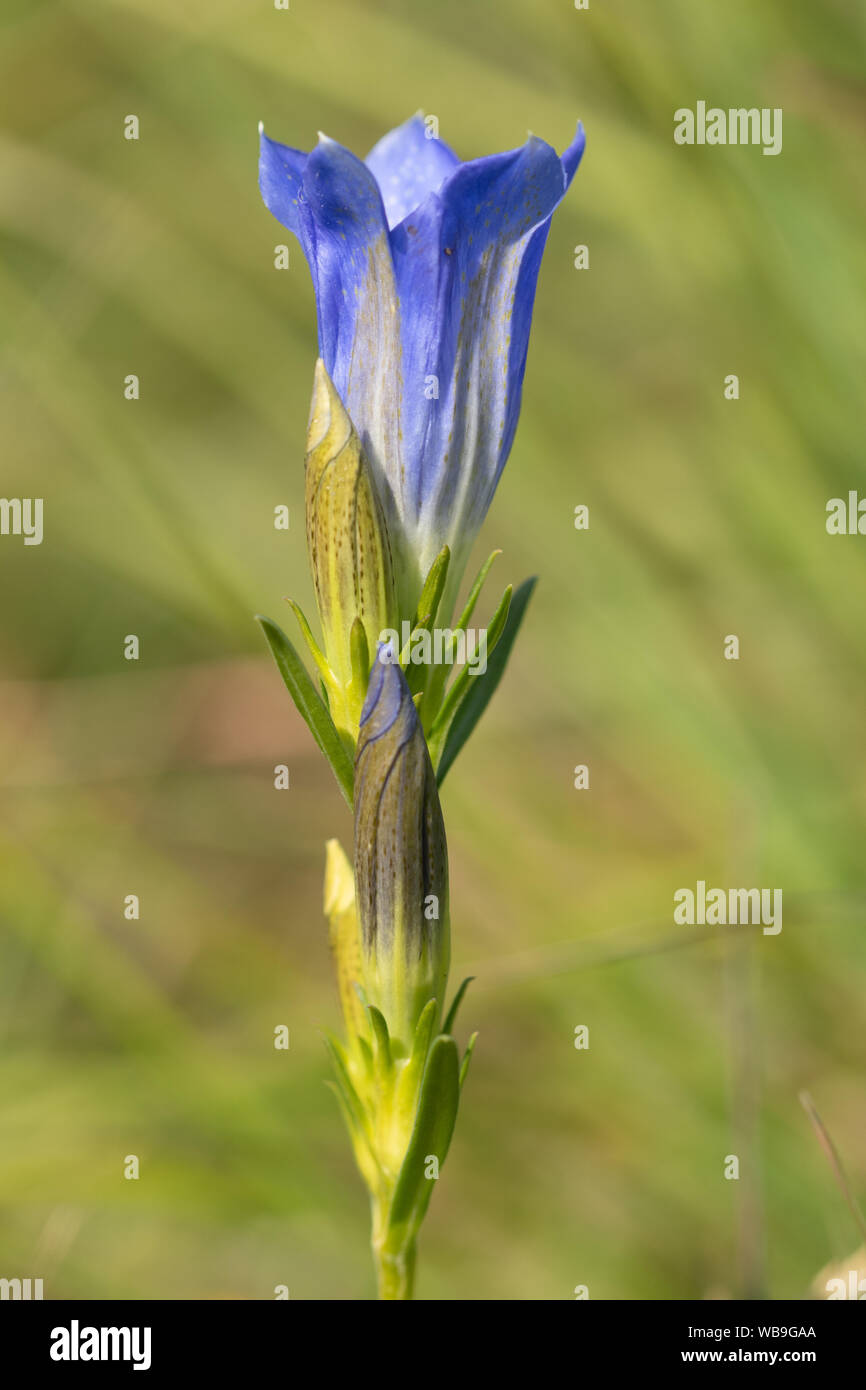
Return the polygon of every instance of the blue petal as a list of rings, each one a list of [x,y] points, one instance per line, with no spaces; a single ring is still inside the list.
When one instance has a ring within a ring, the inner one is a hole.
[[[309,156],[305,153],[269,139],[260,126],[259,185],[263,199],[270,212],[296,236],[300,238],[300,228],[298,204],[304,168]]]
[[[318,309],[320,354],[352,420],[351,379],[354,368],[367,369],[382,349],[379,330],[386,330],[398,314],[383,205],[376,182],[360,160],[334,141],[322,137],[305,164],[299,208],[301,240],[312,272]]]
[[[437,195],[433,195],[391,235],[402,318],[403,372],[403,450],[408,470],[400,500],[403,526],[413,537],[423,571],[446,541],[458,552],[467,550],[488,508],[515,434],[537,276],[552,214],[565,193],[582,154],[584,138],[582,128],[562,159],[544,142],[532,136],[521,149],[461,164]],[[424,386],[436,378],[439,398],[428,399]]]
[[[466,554],[485,515],[510,448],[517,423],[537,278],[552,214],[568,187],[584,152],[583,127],[560,159],[547,143],[531,137],[521,149],[463,164],[439,141],[427,140],[423,121],[417,116],[384,138],[370,154],[368,167],[335,142],[324,139],[310,156],[263,138],[259,178],[267,207],[301,239],[313,276],[318,309],[320,354],[361,439],[377,481],[396,552],[402,611],[412,611],[422,578],[445,542],[452,547],[451,582],[458,582]],[[387,213],[375,175],[384,185]]]
[[[375,177],[382,194],[389,226],[395,227],[432,192],[436,192],[459,164],[459,159],[441,139],[430,137],[422,115],[418,113],[409,120],[384,136],[367,156],[366,164]]]
[[[407,726],[405,733],[413,732],[418,720],[417,713],[399,663],[390,660],[386,644],[380,642],[370,675],[367,693],[360,719],[365,743],[375,741],[388,731],[402,712]]]
[[[400,351],[399,312],[385,213],[377,183],[363,162],[337,143],[324,137],[308,157],[262,138],[262,187],[268,207],[300,240],[313,277],[319,328],[319,351],[336,390],[361,439],[389,519],[393,519],[391,478],[400,475]]]
[[[586,140],[585,132],[582,123],[578,122],[574,139],[564,152],[561,158],[566,177],[566,190],[570,185],[580,163],[585,148]]]

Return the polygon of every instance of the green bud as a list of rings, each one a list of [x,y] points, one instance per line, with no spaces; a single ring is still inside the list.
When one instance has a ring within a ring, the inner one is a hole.
[[[324,892],[324,910],[330,926],[330,944],[335,964],[340,1001],[350,1043],[366,1031],[367,1025],[362,1004],[358,994],[358,987],[362,981],[362,969],[359,931],[352,866],[337,839],[327,841]]]
[[[306,524],[309,555],[330,677],[326,677],[331,713],[338,730],[355,743],[369,672],[359,665],[364,652],[375,653],[381,631],[395,627],[397,619],[392,556],[384,515],[359,438],[321,360],[317,361],[306,454]],[[364,632],[351,634],[357,619]]]

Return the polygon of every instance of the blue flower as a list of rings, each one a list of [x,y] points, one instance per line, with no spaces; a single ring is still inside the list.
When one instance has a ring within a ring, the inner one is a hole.
[[[300,240],[312,273],[317,303],[320,354],[363,444],[383,504],[394,550],[401,611],[411,614],[427,571],[444,543],[452,548],[449,600],[492,498],[516,430],[536,283],[552,215],[568,188],[586,144],[582,125],[563,156],[534,135],[519,149],[462,163],[440,139],[431,137],[420,114],[382,138],[364,162],[326,136],[309,155],[261,136],[260,186],[267,208]]]

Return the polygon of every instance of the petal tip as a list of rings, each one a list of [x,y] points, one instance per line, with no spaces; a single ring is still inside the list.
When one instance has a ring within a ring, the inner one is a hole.
[[[575,174],[583,156],[586,143],[586,134],[582,121],[578,120],[574,137],[571,143],[563,153],[561,158],[565,179],[565,184],[567,188]]]

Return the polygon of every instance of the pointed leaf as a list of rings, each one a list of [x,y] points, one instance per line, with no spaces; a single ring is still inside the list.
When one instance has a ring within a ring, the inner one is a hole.
[[[438,1004],[434,997],[424,1006],[417,1023],[409,1057],[399,1077],[395,1102],[395,1118],[408,1131],[412,1124],[412,1118],[416,1111],[429,1050],[435,1027]]]
[[[431,1197],[435,1181],[424,1176],[427,1158],[435,1155],[440,1170],[445,1159],[453,1132],[459,1099],[459,1068],[457,1048],[453,1038],[440,1035],[435,1040],[431,1048],[426,1068],[413,1132],[394,1191],[389,1216],[389,1241],[392,1237],[399,1245],[414,1239]]]
[[[373,1005],[368,1005],[367,1009],[372,1031],[374,1056],[380,1075],[387,1075],[391,1070],[393,1065],[388,1025],[381,1011]]]
[[[354,1040],[355,1041],[368,1079],[372,1077],[374,1069],[374,1062],[372,1049],[367,1039],[357,1034]]]
[[[458,1010],[468,986],[472,982],[475,977],[466,977],[461,984],[453,1000],[442,1028],[443,1034],[451,1034]]]
[[[434,622],[446,580],[450,562],[450,549],[446,544],[439,553],[430,568],[419,599],[413,626],[428,627]]]
[[[366,1138],[355,1126],[350,1108],[341,1087],[337,1082],[326,1080],[324,1084],[335,1095],[348,1132],[358,1167],[369,1190],[373,1192],[382,1180],[382,1171]]]
[[[503,552],[499,549],[495,549],[482,566],[470,591],[466,604],[454,630],[456,643],[456,633],[466,628],[469,622],[491,567],[498,556]]]
[[[441,704],[444,690],[450,671],[450,661],[433,667],[426,683],[421,710],[422,720],[425,730],[429,729],[435,718]],[[453,659],[453,655],[459,640],[459,634],[466,629],[493,563],[502,552],[498,549],[492,552],[482,566],[472,586],[466,603],[453,632],[449,648],[449,658]]]
[[[328,710],[318,694],[308,673],[291,642],[279,626],[267,617],[258,615],[257,619],[263,630],[279,670],[296,706],[328,761],[350,808],[353,803],[353,765]]]
[[[461,1092],[466,1079],[478,1034],[476,1030],[470,1037],[461,1063],[459,1077],[459,1084]]]
[[[448,691],[433,722],[429,738],[431,756],[436,762],[446,740],[453,720],[476,682],[482,678],[482,673],[473,670],[467,662]],[[512,587],[508,585],[487,629],[486,664],[488,671],[492,656],[505,628],[512,598]]]
[[[442,549],[431,566],[422,590],[411,626],[408,640],[400,653],[399,661],[403,670],[408,665],[412,639],[417,631],[429,628],[434,622],[446,581],[450,560],[450,550],[446,544]]]
[[[505,627],[484,675],[474,676],[472,686],[451,724],[437,766],[437,780],[441,784],[463,746],[473,731],[497,687],[504,671],[536,582],[534,576],[521,584],[513,595]]]
[[[341,1043],[331,1034],[325,1034],[324,1039],[326,1047],[331,1057],[340,1090],[358,1128],[362,1130],[368,1130],[368,1118],[350,1075],[345,1051]]]
[[[292,609],[303,637],[320,673],[322,683],[326,689],[329,683],[334,684],[335,680],[333,673],[315,639],[308,621],[299,604],[293,598],[286,598],[286,601]]]

